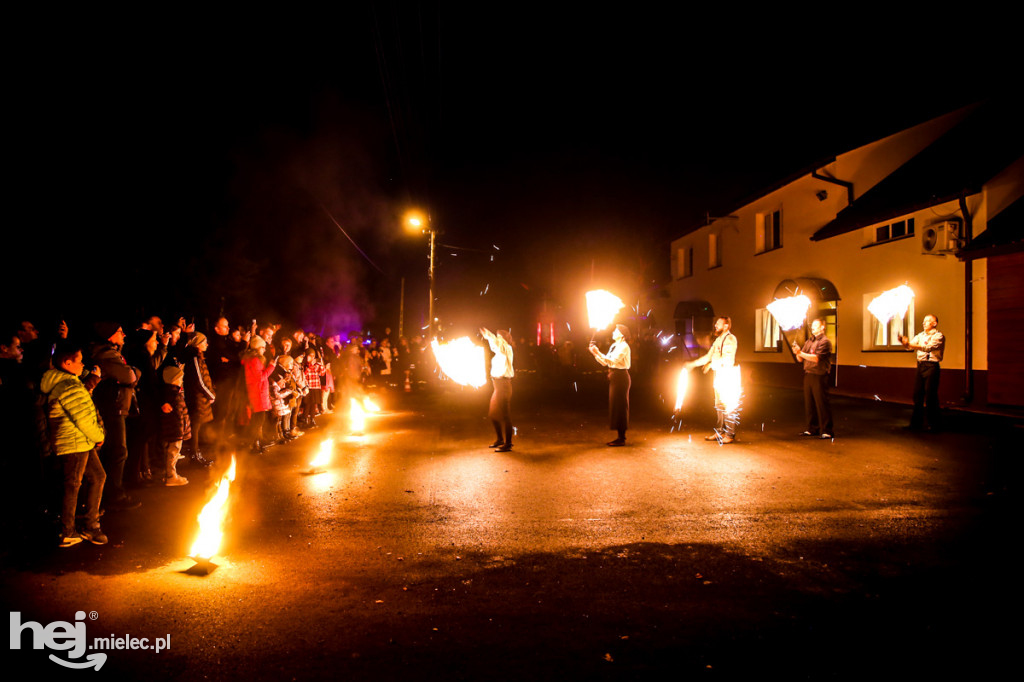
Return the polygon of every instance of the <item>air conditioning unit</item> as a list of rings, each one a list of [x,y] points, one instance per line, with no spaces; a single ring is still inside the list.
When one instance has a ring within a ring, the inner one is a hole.
[[[942,255],[955,252],[959,248],[960,234],[960,223],[956,221],[944,221],[924,227],[921,232],[921,245],[923,254],[934,255]]]

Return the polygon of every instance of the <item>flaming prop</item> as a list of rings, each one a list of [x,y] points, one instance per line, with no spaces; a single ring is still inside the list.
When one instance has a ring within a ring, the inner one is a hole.
[[[317,454],[310,463],[310,473],[322,471],[330,462],[334,446],[334,438],[326,438],[322,442]]]
[[[812,301],[806,296],[801,294],[799,295],[776,300],[766,306],[769,311],[784,331],[791,331],[803,326]]]
[[[677,380],[676,397],[674,412],[678,414],[682,408],[689,381],[689,369],[685,367],[681,369],[681,371]]]
[[[868,306],[869,312],[883,325],[887,324],[892,320],[905,316],[915,295],[912,289],[906,285],[902,285],[893,289],[884,292],[870,302]]]
[[[353,434],[361,434],[364,432],[366,423],[366,415],[361,403],[354,398],[350,399],[350,429]]]
[[[625,305],[620,298],[605,290],[595,290],[586,292],[586,297],[589,325],[594,331],[604,329],[611,324],[618,313]]]
[[[431,342],[432,349],[442,373],[457,384],[479,388],[487,383],[484,347],[476,345],[469,337],[461,337],[448,343],[440,344],[436,339]]]
[[[213,496],[198,515],[199,531],[188,556],[208,571],[212,568],[211,558],[219,551],[223,535],[223,525],[227,511],[227,502],[231,483],[235,480],[236,468],[236,460],[233,455],[230,465],[218,483]]]

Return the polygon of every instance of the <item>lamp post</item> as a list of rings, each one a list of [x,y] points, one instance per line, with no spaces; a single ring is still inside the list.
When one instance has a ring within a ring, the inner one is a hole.
[[[435,334],[435,252],[437,231],[432,226],[429,216],[416,211],[407,213],[404,221],[407,229],[429,234],[429,257],[428,280],[429,285],[428,326],[428,339],[432,339]]]

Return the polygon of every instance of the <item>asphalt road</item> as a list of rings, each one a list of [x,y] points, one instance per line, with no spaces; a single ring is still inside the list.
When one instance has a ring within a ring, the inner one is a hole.
[[[333,415],[301,439],[258,456],[240,452],[225,541],[214,572],[200,576],[186,554],[196,531],[196,516],[229,456],[223,452],[211,473],[184,470],[189,487],[138,489],[142,508],[103,516],[110,545],[58,549],[18,536],[4,547],[1,595],[22,622],[74,621],[79,610],[88,637],[170,638],[167,650],[111,650],[98,676],[128,679],[608,679],[683,678],[882,679],[995,675],[1013,661],[1016,582],[1010,574],[1019,504],[1020,426],[1011,420],[951,412],[941,434],[906,433],[907,406],[835,397],[836,439],[800,439],[802,398],[789,390],[749,387],[737,443],[725,446],[703,440],[713,419],[706,390],[697,389],[676,426],[657,383],[636,382],[627,448],[607,448],[603,378],[591,374],[551,389],[522,376],[513,399],[518,435],[513,452],[496,454],[485,447],[494,437],[485,415],[488,392],[447,387],[432,394],[385,394],[363,437],[351,436],[345,415]],[[60,668],[47,654],[78,661],[67,651],[32,650],[29,632],[8,659],[26,674],[93,674]],[[337,438],[333,462],[321,473],[309,473],[309,460],[327,435]]]

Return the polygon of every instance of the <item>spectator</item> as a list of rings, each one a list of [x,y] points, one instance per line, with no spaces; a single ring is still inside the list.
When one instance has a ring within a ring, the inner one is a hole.
[[[216,392],[207,365],[205,353],[209,346],[207,337],[200,332],[195,332],[188,342],[182,354],[184,374],[184,392],[192,429],[191,443],[186,448],[190,462],[200,466],[208,466],[212,463],[203,456],[200,450],[200,426],[213,420],[213,406],[216,399]]]
[[[135,388],[135,396],[138,410],[128,415],[125,420],[126,430],[126,440],[128,452],[124,476],[126,482],[131,485],[143,485],[152,481],[151,458],[162,462],[162,449],[159,437],[159,410],[161,402],[161,381],[157,372],[157,354],[159,339],[156,330],[138,329],[127,339],[124,349],[125,360],[130,366],[138,369],[139,375]]]
[[[101,371],[101,380],[94,393],[94,399],[105,427],[106,436],[100,455],[107,477],[108,493],[106,507],[114,509],[132,509],[142,506],[126,494],[123,484],[123,474],[127,457],[126,430],[125,418],[132,409],[137,409],[135,390],[139,372],[127,364],[120,351],[126,337],[120,325],[112,322],[103,322],[94,325],[99,341],[94,345],[91,355],[92,361]]]
[[[252,414],[249,424],[249,436],[252,452],[262,455],[268,445],[263,438],[262,432],[267,413],[271,408],[269,389],[269,377],[276,366],[276,357],[268,361],[265,355],[267,343],[263,337],[258,336],[251,339],[248,349],[242,355],[242,360],[249,408]]]
[[[181,452],[183,442],[191,437],[191,426],[183,391],[184,371],[176,365],[166,365],[161,372],[163,401],[161,405],[161,436],[164,448],[165,462],[164,485],[170,487],[188,485],[188,480],[177,473],[176,468],[177,461],[182,458]]]

